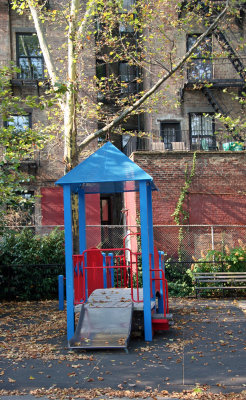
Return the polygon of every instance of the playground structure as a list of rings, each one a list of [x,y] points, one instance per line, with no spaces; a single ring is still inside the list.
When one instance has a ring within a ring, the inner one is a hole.
[[[87,249],[80,255],[73,255],[74,287],[74,302],[75,306],[81,305],[81,313],[74,337],[69,341],[70,347],[77,348],[81,348],[126,347],[129,339],[132,316],[133,309],[142,309],[143,299],[140,271],[139,260],[141,257],[141,252],[134,252],[125,246],[127,236],[132,235],[140,235],[130,233],[123,239],[123,248],[111,249]],[[154,247],[154,268],[150,270],[150,278],[152,321],[152,331],[161,330],[168,330],[170,318],[168,303],[168,288],[165,273],[163,252],[159,252]],[[105,326],[105,319],[107,319],[107,323]],[[90,322],[95,319],[93,324]],[[108,326],[111,319],[110,327]],[[105,315],[105,310],[108,315]]]
[[[153,331],[169,329],[168,291],[164,268],[163,253],[154,249],[152,211],[152,191],[157,190],[151,177],[109,142],[108,142],[56,183],[63,187],[64,199],[65,254],[66,268],[67,326],[67,335],[69,347],[91,348],[112,347],[126,347],[130,332],[132,312],[137,305],[143,310],[144,318],[144,333],[146,341],[151,341]],[[95,193],[116,193],[138,191],[140,203],[140,233],[141,249],[137,252],[133,252],[126,244],[126,236],[121,249],[86,249],[85,195]],[[79,218],[79,238],[80,254],[73,255],[72,218],[72,194],[76,194],[78,198]],[[74,333],[75,317],[74,319],[75,308],[78,304],[81,309],[79,322]],[[138,260],[141,255],[142,288],[139,284],[139,267]],[[158,295],[158,305],[155,296]]]
[[[104,288],[131,288],[131,301],[138,303],[143,301],[140,301],[139,291],[141,287],[139,275],[139,259],[142,253],[134,252],[130,249],[123,247],[124,248],[100,249],[93,248],[85,250],[82,255],[73,255],[74,287],[74,304],[76,305],[85,303],[94,290]],[[165,273],[163,252],[159,252],[154,247],[154,255],[155,269],[150,269],[151,295],[152,299],[158,298],[158,309],[160,313],[168,313],[168,289],[167,282],[165,278]],[[136,299],[134,296],[134,287],[135,288]]]

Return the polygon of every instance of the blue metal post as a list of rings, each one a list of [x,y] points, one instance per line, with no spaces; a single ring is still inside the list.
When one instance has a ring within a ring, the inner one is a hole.
[[[110,268],[111,282],[111,286],[113,289],[114,285],[114,270],[113,265],[114,267],[113,253],[109,253],[108,255],[110,258],[110,266],[113,268]]]
[[[165,264],[164,255],[165,255],[164,251],[161,251],[162,257],[163,255],[162,261],[163,259],[162,265],[162,269],[164,273],[164,278],[165,276]]]
[[[105,268],[106,266],[106,254],[102,252],[103,260],[103,280],[104,288],[107,288],[107,268]]]
[[[63,275],[59,275],[58,278],[58,290],[59,306],[59,311],[63,311],[64,309],[64,277]]]
[[[78,197],[79,203],[78,201],[79,213],[79,241],[80,253],[81,255],[85,249],[86,251],[86,221],[85,202],[85,194],[83,189],[80,189],[78,192]]]
[[[73,252],[72,226],[72,213],[71,194],[71,190],[70,185],[66,184],[63,188],[64,198],[64,222],[65,244],[65,253],[66,275],[66,287],[67,309],[67,337],[69,341],[74,335],[74,297],[73,274],[73,262],[72,258]]]
[[[152,341],[152,330],[151,309],[150,286],[150,277],[149,254],[149,240],[148,219],[148,215],[147,192],[147,188],[146,181],[139,181],[140,203],[140,211],[141,233],[142,262],[143,289],[144,309],[144,321],[145,341]]]
[[[152,193],[150,185],[148,185],[147,187],[147,191],[148,211],[148,223],[149,243],[149,251],[151,259],[151,268],[153,269],[155,268],[154,261],[154,245],[153,230],[153,226],[152,207]],[[155,300],[155,282],[154,278],[155,276],[155,272],[153,271],[151,275],[152,275],[152,299]]]

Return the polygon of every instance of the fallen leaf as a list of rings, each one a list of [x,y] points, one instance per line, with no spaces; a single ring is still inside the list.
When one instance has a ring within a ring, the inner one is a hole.
[[[76,373],[75,372],[71,372],[71,373],[66,374],[70,377],[76,376]]]

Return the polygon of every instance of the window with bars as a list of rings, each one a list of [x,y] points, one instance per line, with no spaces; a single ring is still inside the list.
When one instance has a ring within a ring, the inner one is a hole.
[[[165,150],[166,149],[172,150],[172,142],[180,142],[181,138],[181,132],[180,123],[178,122],[167,122],[163,121],[165,122],[161,122],[160,129],[160,134],[165,146]]]
[[[216,140],[214,132],[214,118],[213,114],[190,113],[190,135],[191,147],[192,149],[211,150],[216,149]]]
[[[124,94],[130,94],[137,93],[137,80],[136,82],[137,74],[137,67],[126,62],[122,62],[120,63],[119,64],[119,73],[121,85],[121,93]]]
[[[39,43],[37,35],[34,33],[16,33],[16,44],[17,60],[17,64],[21,71],[18,74],[18,78],[26,80],[27,79],[33,80],[40,79],[44,79],[44,62]]]
[[[211,59],[212,47],[212,37],[210,36],[205,39],[203,43],[195,49],[188,69],[188,80],[208,80],[212,79],[212,63]],[[198,34],[194,34],[192,35],[188,35],[187,40],[187,50],[190,50],[195,43],[197,39],[200,35]]]

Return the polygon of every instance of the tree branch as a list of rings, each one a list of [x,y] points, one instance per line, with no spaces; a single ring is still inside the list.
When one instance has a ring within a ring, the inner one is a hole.
[[[96,0],[91,0],[89,4],[87,7],[86,11],[84,15],[82,23],[80,25],[76,37],[77,35],[77,39],[78,38],[84,34],[84,31],[87,25],[88,21],[89,21],[96,3]]]
[[[93,140],[98,137],[102,134],[107,132],[118,125],[134,111],[138,109],[152,94],[156,92],[158,88],[178,70],[183,66],[188,59],[193,53],[196,48],[200,45],[205,38],[207,36],[216,28],[219,22],[225,15],[228,9],[228,3],[223,11],[219,15],[215,20],[203,34],[199,37],[195,43],[191,48],[182,58],[175,67],[158,80],[156,84],[149,90],[138,100],[130,106],[123,111],[120,115],[115,118],[111,122],[95,132],[86,137],[79,145],[78,148],[79,153]]]
[[[48,72],[53,87],[54,87],[56,82],[58,82],[59,79],[57,75],[55,70],[55,66],[51,57],[51,56],[46,39],[45,34],[43,30],[42,25],[40,21],[37,9],[33,6],[31,0],[28,0],[28,4],[33,20],[40,45]]]

